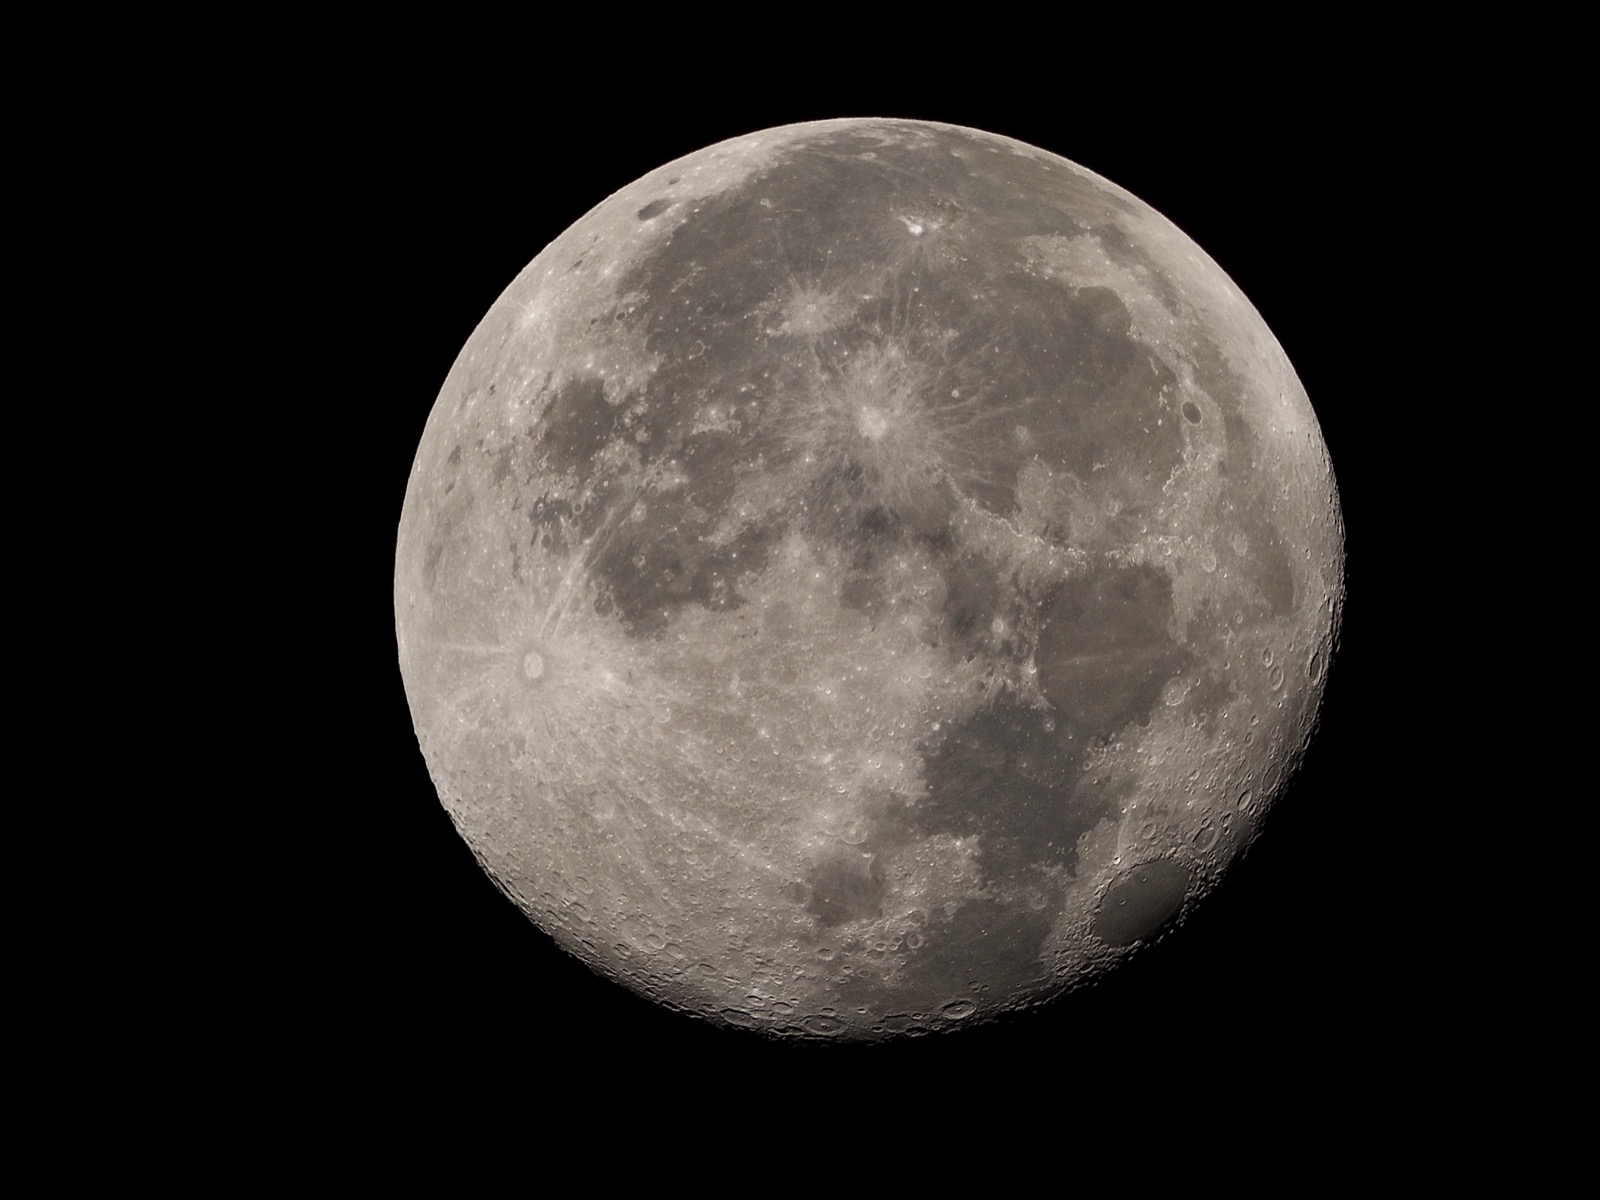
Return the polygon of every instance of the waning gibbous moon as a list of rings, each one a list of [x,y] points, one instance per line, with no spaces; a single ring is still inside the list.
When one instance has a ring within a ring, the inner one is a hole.
[[[1246,846],[1293,771],[1314,725],[1342,602],[1343,524],[1328,456],[1309,401],[1277,341],[1236,286],[1186,235],[1130,193],[1055,155],[971,128],[865,118],[788,126],[733,139],[668,164],[609,197],[550,244],[507,288],[460,351],[418,447],[399,527],[394,593],[400,663],[417,735],[444,808],[498,887],[559,944],[603,974],[675,1010],[775,1035],[855,1040],[970,1026],[1073,989],[1178,926]]]

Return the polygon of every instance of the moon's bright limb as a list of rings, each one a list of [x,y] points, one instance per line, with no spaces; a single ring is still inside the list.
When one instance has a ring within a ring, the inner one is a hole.
[[[1047,998],[1097,974],[1180,919],[1246,845],[1310,736],[1342,598],[1342,523],[1327,455],[1306,395],[1270,330],[1221,270],[1167,220],[1124,191],[1063,159],[989,133],[908,121],[854,120],[785,127],[722,143],[653,172],[587,213],[522,272],[476,329],[446,381],[417,453],[399,529],[395,598],[401,666],[423,752],[450,817],[502,889],[565,948],[644,995],[721,1022],[799,1036],[865,1038],[964,1025]]]

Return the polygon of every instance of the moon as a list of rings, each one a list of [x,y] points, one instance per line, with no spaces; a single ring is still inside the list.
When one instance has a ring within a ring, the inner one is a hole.
[[[552,242],[507,288],[463,347],[429,418],[408,482],[394,561],[397,649],[416,734],[446,812],[489,876],[554,941],[602,974],[663,1005],[716,1023],[795,1039],[874,1040],[971,1027],[1048,1001],[1095,979],[1180,926],[1248,845],[1311,738],[1343,604],[1343,529],[1334,477],[1311,404],[1276,339],[1225,273],[1176,227],[1123,189],[1057,156],[987,132],[927,122],[860,119],[785,126],[730,140],[667,164],[608,198]]]

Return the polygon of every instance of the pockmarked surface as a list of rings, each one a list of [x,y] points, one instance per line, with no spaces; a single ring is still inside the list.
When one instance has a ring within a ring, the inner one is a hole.
[[[873,1038],[973,1024],[1059,995],[1174,927],[1247,845],[1311,735],[1342,601],[1343,526],[1328,457],[1304,390],[1263,320],[1214,262],[1172,224],[1125,191],[1057,156],[971,129],[906,121],[852,120],[783,127],[717,145],[657,170],[592,209],[523,270],[472,334],[442,389],[416,457],[400,524],[394,589],[400,662],[417,733],[441,801],[490,876],[555,941],[604,974],[667,1005],[723,1023],[800,1037]]]

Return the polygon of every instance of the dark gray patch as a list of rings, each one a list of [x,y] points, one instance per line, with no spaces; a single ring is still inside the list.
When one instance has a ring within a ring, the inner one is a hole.
[[[1295,595],[1294,577],[1287,552],[1276,528],[1262,520],[1252,533],[1250,561],[1254,569],[1253,577],[1271,611],[1276,615],[1283,616],[1293,611]]]
[[[1054,923],[1052,912],[988,898],[967,902],[947,918],[930,923],[923,932],[923,945],[909,955],[895,998],[900,1003],[932,1011],[957,998],[970,996],[975,984],[992,999],[1001,1000],[1010,993],[1034,991],[1045,969],[1039,960]]]
[[[850,564],[839,595],[842,605],[861,612],[871,614],[879,612],[885,604],[883,569],[885,563],[902,545],[901,525],[897,517],[880,506],[870,506],[862,513],[852,529],[846,529],[841,536],[850,549]]]
[[[872,507],[863,513],[858,524],[858,530],[866,545],[886,541],[891,543],[897,539],[899,521],[881,505]]]
[[[728,432],[706,431],[682,439],[683,456],[690,466],[686,485],[690,499],[698,507],[712,513],[721,513],[736,490],[739,466],[743,457],[737,438]]]
[[[802,521],[814,537],[839,544],[855,553],[865,545],[874,545],[880,551],[907,537],[936,537],[946,532],[959,501],[945,480],[929,477],[914,496],[896,496],[894,508],[888,508],[881,478],[846,453],[817,472],[792,516]]]
[[[1168,924],[1180,911],[1188,890],[1190,874],[1186,868],[1170,860],[1156,860],[1136,867],[1111,886],[1093,920],[1093,934],[1110,945],[1123,946],[1151,937]]]
[[[1048,729],[1046,715],[1003,700],[965,720],[951,723],[935,741],[921,747],[928,797],[906,815],[925,835],[937,833],[979,837],[979,861],[988,877],[1007,882],[1031,865],[1048,864],[1076,868],[1078,838],[1109,813],[1109,798],[1078,786],[1083,743],[1070,730]]]
[[[568,539],[566,535],[573,520],[572,506],[566,499],[543,496],[534,501],[528,511],[528,517],[533,528],[530,544],[556,552],[566,549]]]
[[[712,611],[727,611],[743,606],[746,598],[736,589],[740,576],[762,568],[776,539],[773,529],[746,528],[732,543],[699,551],[689,593],[691,598]]]
[[[1182,415],[1189,423],[1198,425],[1202,419],[1201,410],[1191,401],[1185,401],[1181,408]]]
[[[954,466],[962,490],[992,511],[1009,516],[1015,509],[1016,472],[1033,457],[1085,477],[1101,468],[1155,496],[1181,460],[1184,446],[1176,426],[1150,420],[1151,404],[1176,378],[1129,336],[1130,317],[1120,297],[1107,288],[1070,289],[1023,272],[996,279],[988,288],[976,291],[959,275],[922,282],[933,319],[960,332],[940,351],[948,356],[933,405],[961,452]],[[1031,435],[1026,448],[1016,441],[1015,429],[1024,424]]]
[[[1152,257],[1147,247],[1130,240],[1128,234],[1116,223],[1098,225],[1093,232],[1111,261],[1129,268],[1141,276],[1141,281],[1152,290],[1169,313],[1181,311],[1187,304],[1185,296],[1174,284],[1163,261]],[[1137,214],[1142,206],[1138,202],[1124,203],[1119,199],[1115,202],[1121,212]]]
[[[617,425],[617,412],[606,400],[603,380],[596,378],[575,379],[561,389],[548,407],[542,442],[557,470],[574,469],[587,476],[593,458],[614,435]]]
[[[672,201],[665,199],[658,199],[648,203],[638,211],[637,216],[640,221],[649,220],[661,214],[671,207]]]
[[[1171,581],[1165,573],[1149,565],[1126,567],[1104,564],[1085,577],[1065,581],[1047,603],[1035,657],[1041,689],[1052,704],[1075,725],[1093,735],[1107,735],[1134,719],[1148,717],[1165,683],[1187,665],[1188,656],[1168,632],[1172,611]]]
[[[843,606],[859,612],[871,614],[879,610],[882,605],[882,596],[879,581],[875,575],[865,574],[852,574],[846,578],[840,592],[840,601]]]
[[[425,552],[423,566],[423,584],[426,591],[433,591],[437,578],[438,569],[443,555],[444,546],[442,540],[436,539],[428,544]]]
[[[862,810],[871,823],[870,845],[877,854],[890,854],[909,845],[924,834],[915,819],[917,807],[905,796],[888,789],[873,789],[862,793]]]
[[[422,584],[431,593],[442,581],[448,586],[450,571],[444,570],[445,579],[441,581],[441,572],[448,552],[458,548],[460,542],[459,531],[473,508],[472,496],[467,495],[445,505],[439,513],[425,547],[422,565]]]
[[[880,916],[885,887],[882,871],[875,859],[854,850],[841,850],[825,858],[814,867],[808,877],[811,893],[806,908],[823,926],[834,926],[850,921]]]
[[[653,635],[666,626],[673,614],[688,601],[698,566],[694,530],[671,524],[657,531],[628,531],[633,537],[613,539],[596,561],[595,572],[616,604],[618,613],[636,635]]]
[[[646,523],[624,522],[604,542],[593,563],[593,576],[616,606],[617,613],[635,636],[655,636],[684,606],[697,603],[713,611],[728,611],[745,603],[738,587],[741,578],[762,570],[787,530],[779,521],[746,528],[730,542],[719,545],[708,537],[716,517],[697,507],[683,489],[651,498],[651,517]]]
[[[1071,290],[1069,303],[1060,303],[1060,289],[1035,279],[1030,288],[1052,287],[1058,300],[1034,321],[1050,322],[1033,335],[1041,347],[1035,352],[1046,379],[1038,392],[1051,401],[1038,418],[1029,421],[1033,449],[1047,462],[1061,463],[1085,479],[1097,470],[1106,470],[1125,484],[1141,484],[1152,498],[1183,458],[1182,437],[1174,424],[1157,425],[1148,415],[1154,398],[1177,383],[1169,367],[1151,357],[1130,333],[1131,319],[1121,298],[1112,289],[1096,287]],[[1021,321],[1027,309],[1006,313],[1007,320]],[[1027,307],[1043,307],[1051,302],[1041,295]]]
[[[970,553],[957,556],[941,556],[940,562],[945,587],[941,635],[951,646],[987,654],[991,627],[995,618],[1002,617],[1015,626],[1017,594],[1014,584],[989,560],[979,555]]]

